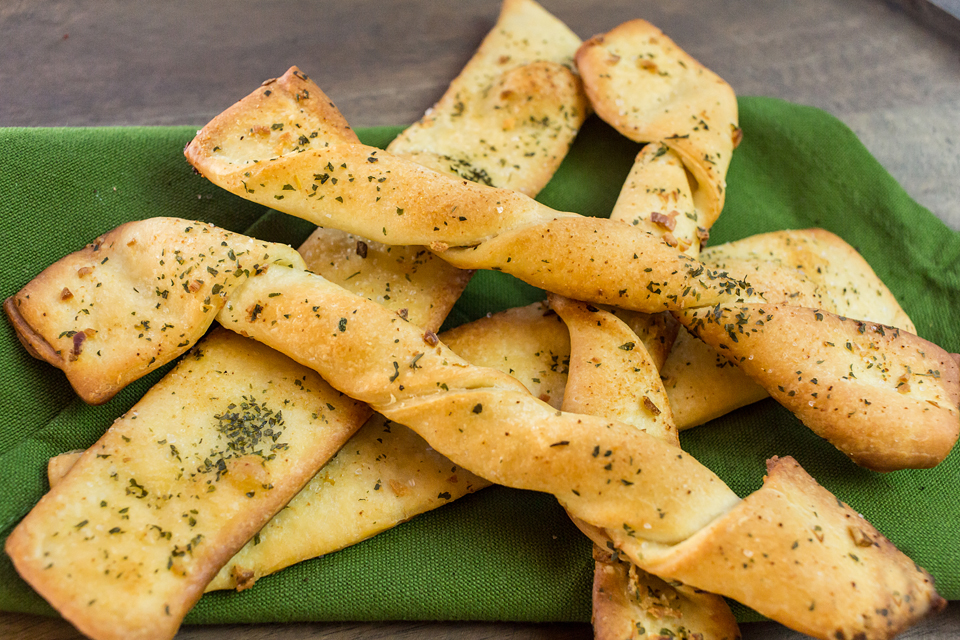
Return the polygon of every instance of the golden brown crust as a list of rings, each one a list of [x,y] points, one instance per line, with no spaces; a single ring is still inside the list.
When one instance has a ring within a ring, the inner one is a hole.
[[[750,283],[704,267],[700,262],[679,252],[652,235],[622,222],[604,219],[561,218],[505,231],[473,248],[451,248],[441,254],[444,259],[461,268],[486,268],[518,274],[548,291],[570,298],[650,313],[712,304],[743,297]]]
[[[683,430],[704,424],[729,413],[739,408],[768,397],[767,391],[714,349],[682,328],[661,371],[663,382],[671,405],[678,430]]]
[[[930,612],[942,609],[947,604],[935,591],[932,577],[900,552],[861,516],[820,486],[790,457],[771,459],[763,487],[746,498],[739,506],[685,542],[657,557],[649,553],[646,566],[659,575],[692,582],[706,589],[724,589],[723,593],[794,629],[821,639],[860,638],[867,640],[891,638]]]
[[[698,489],[689,495],[677,485],[682,477],[692,486],[706,487],[719,482],[712,473],[687,456],[676,456],[675,449],[636,429],[588,416],[561,414],[532,396],[514,379],[495,371],[471,366],[443,346],[429,347],[422,331],[371,303],[357,298],[311,274],[290,270],[272,270],[266,288],[248,286],[226,305],[219,319],[224,326],[259,339],[320,372],[330,381],[393,420],[412,427],[436,449],[486,479],[511,486],[555,493],[566,507],[591,522],[643,531],[653,521],[659,525],[649,535],[661,540],[679,540],[730,506]],[[263,312],[252,322],[243,309],[260,304]],[[648,477],[658,479],[641,492],[634,482]],[[285,315],[302,319],[295,329],[283,321]],[[270,299],[267,289],[284,291],[285,295]],[[340,318],[349,318],[346,331],[339,331]],[[611,455],[592,455],[595,449]],[[636,480],[637,468],[646,474]]]
[[[473,56],[442,97],[419,121],[400,134],[387,148],[390,153],[405,156],[432,169],[487,185],[511,189],[533,197],[545,186],[559,165],[589,110],[579,78],[572,70],[574,54],[581,41],[572,31],[532,0],[510,0],[504,2],[499,19]]]
[[[564,396],[564,411],[600,416],[634,426],[663,441],[679,448],[678,433],[673,421],[672,412],[657,369],[640,338],[624,323],[613,315],[589,305],[553,295],[548,299],[551,306],[563,319],[571,334],[570,372]]]
[[[564,410],[607,417],[631,425],[680,450],[677,433],[659,374],[639,337],[623,322],[611,314],[581,302],[551,296],[550,303],[569,327],[571,344],[570,373],[563,405]],[[596,640],[621,640],[625,638],[672,637],[730,639],[739,638],[738,628],[729,607],[721,597],[675,583],[671,586],[629,562],[621,561],[612,543],[608,549],[594,546],[593,622]],[[606,538],[605,534],[574,517],[574,521],[589,535]],[[711,487],[719,502],[729,499],[729,490],[720,484]]]
[[[804,306],[817,306],[847,317],[875,322],[916,333],[914,325],[892,294],[861,255],[840,237],[823,229],[786,230],[758,234],[733,242],[708,248],[701,257],[703,263],[716,270],[728,270],[737,277],[748,279],[764,294],[764,301]],[[754,274],[761,268],[773,269],[773,277],[762,278]],[[806,291],[810,285],[816,288],[811,292]],[[809,304],[814,298],[819,304]]]
[[[186,148],[187,159],[207,178],[237,195],[315,222],[384,243],[426,245],[438,241],[453,246],[469,244],[495,233],[501,226],[562,215],[512,191],[486,187],[438,173],[410,160],[359,143],[355,137],[342,135],[340,126],[328,126],[327,120],[342,121],[339,112],[310,111],[311,104],[319,109],[326,101],[300,103],[289,97],[301,91],[300,83],[308,83],[311,97],[321,90],[310,81],[302,81],[294,67],[278,80],[266,110],[260,88],[223,112],[207,125]],[[304,144],[272,139],[286,133],[290,126],[274,132],[267,123],[277,121],[298,123],[300,117],[310,119],[296,131],[306,131]],[[245,135],[249,130],[264,130],[271,142],[266,145]]]
[[[617,559],[617,555],[595,548],[594,556],[596,560],[592,595],[594,640],[663,640],[669,638],[687,638],[691,640],[736,640],[740,638],[739,629],[727,603],[721,597],[674,582],[670,583],[638,569],[633,564]]]
[[[764,302],[820,308],[841,315],[875,322],[912,332],[914,325],[887,288],[866,262],[851,246],[835,235],[820,228],[771,232],[708,248],[700,255],[704,265],[719,271],[726,271],[736,278],[749,280],[761,294]],[[767,392],[717,351],[683,332],[663,369],[664,381],[674,407],[678,427],[682,430],[701,424],[744,405],[766,397]]]
[[[126,385],[184,353],[205,332],[232,289],[274,264],[303,265],[298,255],[287,246],[262,242],[205,224],[172,218],[158,218],[121,225],[81,250],[67,256],[43,271],[3,305],[19,336],[30,352],[64,371],[73,388],[88,404],[104,403]]]
[[[272,111],[258,112],[262,97],[258,90],[220,115],[187,147],[188,160],[211,181],[238,195],[328,227],[333,227],[387,244],[428,246],[453,265],[466,269],[484,268],[506,271],[530,283],[570,297],[646,311],[680,308],[691,303],[681,295],[651,296],[646,286],[657,287],[681,262],[686,272],[698,269],[699,264],[641,230],[613,221],[555,211],[521,194],[451,178],[403,158],[335,136],[283,151],[285,155],[273,156],[277,145],[264,146],[253,141],[247,150],[239,143],[230,147],[229,157],[218,151],[250,129],[263,128],[265,121],[278,117]],[[698,279],[688,295],[714,300],[728,298],[736,283],[712,273]],[[672,265],[659,281],[637,267],[640,255]],[[584,277],[562,282],[546,264],[557,265],[560,260],[568,262],[566,271]],[[599,272],[607,281],[598,288],[592,279]],[[556,238],[546,236],[554,227],[559,232]],[[610,245],[617,245],[615,253],[604,253]],[[277,101],[281,105],[291,105],[291,100]]]
[[[222,170],[233,165],[249,163],[251,157],[264,162],[291,152],[301,152],[332,141],[358,143],[359,139],[332,102],[313,81],[294,66],[281,77],[265,81],[259,88],[209,122],[184,149],[185,156],[195,167],[200,160],[210,170]],[[263,118],[256,122],[235,117],[249,108],[260,114]],[[250,188],[256,186],[247,181]]]
[[[255,541],[251,540],[231,558],[207,586],[206,591],[249,588],[257,580],[298,562],[324,555],[362,541],[422,513],[442,506],[489,485],[487,481],[456,465],[432,449],[423,439],[407,428],[375,414],[310,481],[295,497],[260,530]]]
[[[739,134],[736,97],[729,85],[682,50],[656,27],[642,20],[633,20],[624,23],[609,32],[586,41],[577,52],[576,59],[590,101],[599,116],[625,136],[637,142],[658,142],[666,145],[678,155],[695,179],[693,194],[694,203],[701,216],[700,225],[708,229],[720,214],[725,197],[725,177]]]
[[[844,318],[828,312],[809,308],[753,304],[697,310],[679,317],[689,330],[735,363],[805,424],[859,464],[877,471],[932,467],[944,459],[956,442],[960,428],[957,409],[960,402],[960,372],[954,359],[941,348],[914,335],[879,324]]]
[[[304,259],[307,269],[343,286],[349,290],[406,317],[411,321],[429,330],[437,331],[471,279],[472,271],[458,269],[441,260],[422,246],[390,246],[333,229],[317,228],[298,250]]]
[[[221,566],[286,503],[362,422],[367,408],[333,390],[314,373],[265,347],[221,330],[212,334],[105,433],[17,526],[6,542],[6,550],[19,574],[59,612],[85,634],[98,638],[172,638],[183,617]],[[264,382],[254,390],[249,389],[252,374]]]
[[[700,215],[695,206],[686,168],[678,155],[662,143],[647,144],[638,154],[610,215],[610,219],[623,221],[664,239],[666,243],[694,258],[698,256],[710,225],[706,219],[700,221]]]

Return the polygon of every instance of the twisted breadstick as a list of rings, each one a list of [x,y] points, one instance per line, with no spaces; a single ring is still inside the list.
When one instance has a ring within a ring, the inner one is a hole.
[[[891,293],[866,262],[851,246],[835,235],[820,229],[767,232],[704,250],[700,258],[712,268],[754,274],[761,270],[772,271],[779,293],[767,290],[766,301],[791,304],[803,296],[809,305],[842,315],[875,322],[915,333],[914,325]],[[663,379],[675,413],[677,424],[681,430],[701,424],[741,406],[767,397],[767,391],[714,349],[682,330],[662,370]],[[911,425],[901,427],[909,431]]]
[[[576,60],[588,96],[597,114],[626,137],[637,142],[655,142],[668,148],[680,158],[684,166],[694,177],[691,193],[695,210],[695,223],[708,230],[721,212],[725,198],[725,177],[734,149],[743,135],[738,126],[736,96],[728,84],[681,49],[656,27],[642,20],[632,20],[585,42],[577,52]]]
[[[463,268],[492,268],[506,271],[561,295],[647,312],[702,308],[744,303],[788,302],[828,310],[816,283],[793,269],[752,264],[747,268],[711,269],[637,227],[555,212],[521,195],[450,180],[385,153],[330,136],[322,148],[309,148],[313,143],[276,151],[273,157],[259,156],[259,147],[250,148],[236,134],[263,120],[262,109],[272,119],[281,118],[293,101],[280,95],[302,95],[308,82],[292,71],[279,81],[271,96],[254,93],[211,122],[187,149],[188,158],[218,184],[254,199],[280,207],[291,213],[376,237],[387,243],[428,243],[443,259]],[[915,441],[933,448],[916,456],[893,452],[886,461],[877,447],[871,457],[853,456],[873,468],[889,470],[915,464],[928,467],[942,459],[957,431],[946,417],[933,425],[941,436]],[[686,155],[691,139],[725,157],[720,138],[729,138],[730,150],[737,132],[715,124],[723,118],[715,113],[714,120],[689,120],[690,137],[662,142],[692,170]],[[703,167],[703,180],[710,176],[716,188],[702,190],[701,199],[692,199],[698,211],[712,211],[703,199],[720,202],[723,190],[717,170]],[[323,95],[310,83],[309,98],[298,103],[303,111],[310,112],[310,101]],[[926,430],[924,411],[907,423]],[[786,387],[784,379],[764,382],[765,386]],[[843,444],[849,453],[862,447]],[[709,222],[715,215],[694,216]],[[798,416],[804,422],[808,413],[799,411]],[[309,168],[323,165],[322,174]],[[835,422],[831,429],[845,429]],[[812,425],[820,433],[830,432]]]
[[[805,322],[805,318],[836,314],[878,320],[913,331],[912,324],[863,260],[837,239],[822,231],[816,239],[762,236],[733,249],[719,250],[704,261],[707,267],[751,283],[756,297],[745,296],[744,303],[763,304],[764,312],[749,319],[743,306],[739,315],[729,303],[674,313],[687,328],[721,353],[719,365],[733,363],[817,433],[825,437],[858,464],[877,470],[935,466],[949,453],[960,432],[957,409],[960,387],[953,358],[941,350],[930,350],[924,340],[905,338],[897,350],[917,349],[920,359],[897,358],[889,341],[870,341],[862,346],[881,351],[870,355],[842,354],[829,347],[837,338],[827,327]],[[714,220],[709,213],[723,200],[725,171],[740,134],[735,122],[726,123],[726,114],[736,113],[735,98],[727,85],[680,50],[653,26],[637,19],[584,43],[576,56],[586,89],[598,114],[627,137],[640,142],[656,142],[656,153],[676,152],[695,179],[693,189],[694,219]],[[755,384],[744,384],[744,375],[710,365],[717,358],[683,335],[674,359],[665,373],[675,394],[690,399],[701,396],[704,386],[714,394],[696,409],[697,402],[682,403],[695,411],[682,419],[695,424],[763,396]],[[695,363],[709,377],[686,389],[676,387],[677,370]],[[894,392],[912,394],[908,382],[918,374],[940,379],[926,383],[927,396],[918,392],[909,398],[897,397]],[[862,368],[886,373],[867,387],[852,376]],[[668,220],[658,211],[646,222],[641,211],[634,223],[675,225],[680,213]],[[690,118],[697,123],[684,137],[673,136],[677,119]],[[618,201],[618,215],[631,215],[629,196],[641,190],[634,187]],[[819,389],[798,389],[795,384],[805,378],[827,384]],[[678,205],[686,199],[682,184],[670,193]],[[634,170],[648,172],[652,161],[641,156]],[[766,327],[748,329],[751,340],[737,343],[748,323]],[[890,368],[900,368],[893,385],[885,384]],[[708,322],[719,319],[725,309],[728,317],[722,324]],[[656,175],[663,175],[669,164],[666,160]],[[649,206],[648,198],[640,198],[637,206]],[[692,243],[687,231],[683,242]]]
[[[816,309],[759,304],[747,304],[703,310],[680,316],[686,327],[763,385],[771,395],[858,464],[878,471],[935,466],[948,454],[958,437],[958,404],[960,400],[960,367],[951,355],[914,335],[884,325],[846,318]],[[904,428],[918,423],[922,428]]]
[[[269,115],[271,120],[287,118],[286,126],[309,130],[309,122],[299,125],[300,112],[312,113],[314,121],[324,117],[310,102],[321,101],[331,109],[318,89],[293,70],[268,92],[256,92],[211,122],[187,149],[188,158],[223,186],[323,224],[328,222],[392,243],[429,243],[444,259],[464,268],[484,267],[505,270],[561,295],[645,311],[675,310],[742,303],[771,303],[793,294],[790,304],[824,309],[815,285],[787,269],[712,270],[641,230],[550,210],[518,194],[449,180],[400,159],[357,144],[349,136],[330,133],[322,148],[314,148],[309,136],[302,136],[293,147],[279,139],[273,157],[262,157],[262,145],[248,145],[234,134]],[[702,119],[692,118],[683,137],[659,136],[693,173],[690,145],[706,149],[699,171],[711,203],[722,201],[721,174],[733,145],[738,130],[716,125],[731,112],[728,107],[704,110]],[[894,453],[885,460],[883,450],[873,446],[871,456],[859,455],[860,445],[841,444],[853,459],[877,469],[891,470],[907,465],[931,466],[941,460],[956,437],[956,414],[949,409],[933,425],[939,436],[919,439],[919,456]],[[704,70],[694,73],[726,96],[728,91]],[[958,391],[953,377],[945,379],[945,398]],[[809,425],[824,435],[845,428],[833,422],[830,429]],[[765,386],[786,387],[784,378],[767,380]],[[684,58],[672,46],[667,47],[683,69]],[[936,371],[945,358],[937,356],[928,370]],[[809,423],[809,413],[800,406],[799,419]],[[289,104],[297,103],[301,111],[290,116]],[[628,90],[614,82],[609,91]],[[725,105],[729,100],[717,97],[716,104]],[[621,42],[621,32],[608,42]],[[342,131],[343,127],[327,127],[332,132]],[[597,51],[597,45],[580,51]],[[664,127],[650,129],[663,134]]]
[[[680,450],[678,435],[656,365],[642,342],[628,326],[607,312],[552,295],[549,304],[562,317],[570,332],[571,349],[569,378],[563,404],[564,411],[601,415],[639,428]],[[670,584],[619,558],[617,550],[611,545],[595,547],[594,556],[596,560],[593,593],[593,611],[595,635],[598,640],[644,637],[648,632],[671,637],[700,637],[704,640],[732,640],[740,637],[736,622],[726,602],[721,597],[676,583]],[[596,541],[610,542],[603,532],[574,518],[575,523]],[[715,488],[719,497],[725,498],[726,488]]]
[[[722,482],[689,456],[636,428],[590,416],[560,413],[532,396],[515,379],[495,371],[471,366],[422,330],[375,303],[359,298],[307,271],[274,265],[234,289],[217,318],[223,326],[258,339],[318,372],[336,388],[368,404],[390,419],[410,426],[446,457],[492,482],[553,493],[573,515],[599,529],[640,567],[659,575],[671,575],[670,570],[657,570],[653,562],[673,562],[672,550],[689,549],[702,530],[739,504],[736,496],[722,488]],[[883,584],[911,595],[914,612],[902,612],[910,621],[939,602],[925,573],[917,571],[904,557]],[[769,589],[791,594],[798,587],[773,575],[767,577]],[[828,582],[810,588],[828,593],[838,578],[828,571],[809,578]],[[731,587],[701,584],[694,576],[676,576],[689,584],[729,595]],[[848,618],[864,608],[837,613],[845,629],[858,626]],[[858,555],[869,568],[876,559],[873,550],[865,548]],[[861,607],[878,605],[875,595],[862,595]],[[751,607],[758,594],[736,592]],[[114,243],[112,251],[130,250],[126,243]],[[143,271],[150,282],[155,277],[150,269]],[[128,288],[146,285],[129,280]],[[147,229],[163,223],[145,222]],[[762,601],[756,606],[766,614]]]
[[[638,154],[610,215],[611,219],[627,222],[661,238],[667,244],[694,258],[698,255],[709,234],[710,222],[702,220],[693,200],[692,189],[687,170],[679,155],[663,143],[647,144]]]
[[[602,531],[583,522],[577,523],[600,547],[626,553],[638,566],[657,575],[728,595],[793,628],[820,638],[887,638],[907,627],[918,597],[925,607],[940,608],[946,603],[928,589],[927,576],[914,583],[916,566],[862,518],[817,484],[791,459],[773,459],[768,464],[769,476],[763,487],[690,539],[670,547],[636,542],[637,535],[622,531]],[[631,336],[626,326],[602,311],[555,298],[551,301],[570,326],[573,351],[564,408],[606,410],[638,425],[654,427],[663,416],[654,402],[630,402],[639,395],[661,399],[665,396],[641,347],[627,352],[617,346]],[[623,628],[624,618],[638,617],[645,625],[644,598],[624,603],[608,586],[641,579],[637,570],[609,563],[599,568],[594,602],[601,602],[603,627],[611,633]],[[629,379],[639,387],[622,394],[624,383],[615,384],[610,395],[601,392],[611,378]],[[783,583],[791,578],[802,584],[797,594],[785,595]],[[718,606],[701,596],[691,603],[716,612]],[[729,632],[723,626],[705,631],[715,637]],[[680,597],[675,606],[682,610],[691,604]],[[675,441],[675,432],[661,431],[669,439]],[[648,372],[631,378],[630,372]],[[717,620],[717,613],[706,620]]]
[[[831,546],[805,546],[803,553],[816,570],[803,575],[804,587],[796,587],[797,574],[766,570],[762,591],[735,584],[741,567],[717,562],[716,580],[707,585],[681,563],[699,548],[719,553],[702,531],[715,531],[739,502],[716,477],[689,456],[634,427],[583,415],[559,413],[526,393],[512,378],[468,364],[440,344],[432,346],[418,328],[309,274],[289,269],[272,269],[268,279],[253,279],[229,301],[219,316],[220,322],[294,356],[349,394],[366,401],[389,418],[410,426],[451,460],[492,481],[510,486],[550,492],[577,518],[604,530],[604,535],[643,569],[738,599],[795,628],[814,629],[821,638],[839,628],[852,634],[865,629],[864,616],[886,606],[894,615],[897,630],[941,603],[929,576],[901,554],[852,511],[812,489],[817,483],[787,473],[790,489],[819,503],[815,510],[790,512],[783,504],[766,517],[784,522],[792,542],[814,526],[829,527],[832,535],[853,523],[867,536],[831,539]],[[803,606],[786,611],[766,599],[775,593],[777,602],[799,602],[807,593],[836,594],[831,604],[812,614]],[[860,588],[844,595],[838,588],[849,574],[840,561],[852,552],[858,557],[853,573]],[[892,590],[911,595],[908,604],[890,608]],[[284,294],[270,300],[269,291],[279,288]],[[340,330],[342,318],[348,318],[346,330]],[[259,308],[254,318],[248,310]]]
[[[91,405],[106,402],[124,386],[186,352],[204,334],[231,291],[275,264],[303,266],[302,258],[288,246],[263,242],[201,223],[169,218],[123,224],[42,272],[15,295],[4,301],[4,308],[23,345],[32,354],[63,370],[76,392]]]
[[[266,89],[259,89],[211,121],[185,149],[186,156],[195,167],[215,183],[239,195],[325,226],[331,226],[388,244],[426,244],[454,265],[464,269],[484,268],[505,271],[537,286],[571,296],[633,309],[656,311],[735,299],[745,284],[711,271],[639,229],[606,220],[555,211],[519,193],[449,178],[377,149],[358,144],[340,128],[319,125],[331,103],[314,84],[293,68]],[[302,132],[301,138],[285,137],[288,131]],[[251,130],[265,139],[250,142]]]

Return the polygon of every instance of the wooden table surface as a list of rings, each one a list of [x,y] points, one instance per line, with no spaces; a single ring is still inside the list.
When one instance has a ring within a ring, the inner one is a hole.
[[[500,0],[447,2],[409,1],[241,0],[230,2],[171,0],[149,4],[86,0],[5,0],[0,6],[0,126],[201,125],[268,78],[278,76],[294,63],[319,83],[354,127],[414,122],[442,93],[496,20]],[[933,26],[916,17],[916,0],[807,0],[803,2],[696,0],[543,0],[543,5],[585,38],[638,16],[653,22],[695,57],[726,79],[740,95],[767,95],[826,109],[849,125],[869,149],[914,198],[955,229],[960,230],[960,29],[940,14]],[[580,639],[593,637],[589,625],[530,625],[491,623],[314,623],[287,625],[184,627],[178,636],[182,640],[331,638]],[[65,639],[79,637],[67,622],[0,612],[0,638]],[[960,607],[955,606],[901,636],[909,639],[960,638]],[[806,637],[771,623],[743,624],[744,638],[784,640]]]

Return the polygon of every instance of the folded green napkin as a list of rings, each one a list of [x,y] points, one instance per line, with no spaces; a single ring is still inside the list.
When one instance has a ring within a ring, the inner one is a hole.
[[[252,590],[205,595],[187,619],[188,623],[262,622],[304,620],[443,620],[586,621],[590,620],[591,547],[549,495],[493,487],[424,515],[352,548],[301,564],[260,580]],[[845,126],[821,111],[765,98],[740,99],[744,139],[730,166],[726,208],[712,232],[711,244],[778,229],[821,226],[845,238],[864,255],[914,320],[920,335],[951,351],[960,351],[960,330],[949,313],[960,308],[960,237],[910,199]],[[189,127],[158,128],[0,129],[0,146],[5,160],[0,171],[0,296],[6,298],[56,260],[124,221],[162,215],[198,219],[270,240],[300,244],[312,225],[246,202],[223,191],[193,173],[180,152],[195,132]],[[934,469],[880,474],[860,469],[768,399],[682,435],[682,444],[742,496],[760,487],[767,457],[790,454],[826,487],[863,514],[906,553],[934,575],[943,596],[960,599],[960,460],[956,453]],[[51,455],[88,446],[163,373],[158,371],[128,388],[103,407],[88,407],[78,400],[61,373],[27,355],[8,323],[0,321],[0,526],[2,540],[47,489],[44,466]],[[587,123],[565,163],[538,199],[555,208],[604,217],[609,213],[638,148],[595,119]],[[497,310],[542,299],[544,293],[503,274],[484,271],[476,276],[446,324],[450,327]],[[51,609],[16,575],[8,558],[0,553],[0,610],[50,614]],[[359,132],[367,143],[384,146],[399,130],[381,128]],[[737,606],[741,620],[758,619],[756,614]]]

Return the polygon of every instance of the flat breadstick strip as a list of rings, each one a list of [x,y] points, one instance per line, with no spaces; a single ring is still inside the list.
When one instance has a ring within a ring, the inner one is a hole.
[[[257,536],[236,553],[207,586],[206,591],[249,588],[260,578],[302,561],[324,555],[362,541],[425,512],[442,506],[489,485],[487,481],[456,465],[434,450],[418,434],[375,413],[363,426],[290,502],[261,529]]]
[[[823,229],[785,230],[760,234],[706,249],[701,259],[713,269],[740,271],[736,265],[754,265],[768,263],[791,270],[814,284],[822,307],[843,316],[894,326],[910,333],[916,333],[915,327],[892,293],[880,279],[866,261],[852,246],[836,235]],[[790,299],[795,300],[797,296],[791,288],[783,287],[779,290]],[[769,298],[770,287],[758,284]],[[751,273],[743,272],[742,277],[753,277]]]
[[[806,306],[816,306],[844,316],[867,320],[915,333],[914,326],[891,293],[862,257],[851,246],[835,235],[822,229],[810,229],[766,233],[706,249],[700,258],[713,269],[734,271],[763,288],[765,301],[792,304],[800,302]],[[698,425],[767,396],[767,391],[715,350],[682,330],[661,372],[680,430]],[[766,277],[758,276],[758,271],[772,269]]]
[[[549,302],[568,326],[571,336],[570,374],[564,401],[564,410],[599,415],[633,425],[680,449],[676,428],[673,424],[666,396],[657,369],[642,343],[629,327],[612,315],[588,305],[553,296]],[[699,637],[711,640],[739,638],[739,632],[735,619],[723,598],[674,582],[670,584],[621,559],[612,546],[594,548],[595,568],[593,595],[593,617],[597,640],[620,639],[637,633],[642,637],[649,633],[672,637]],[[727,487],[713,487],[720,499],[726,499]],[[606,538],[601,531],[591,531],[589,525],[577,523],[596,537]]]
[[[958,405],[960,401],[960,369],[952,356],[939,347],[912,334],[880,324],[850,319],[816,309],[775,305],[750,304],[699,310],[679,317],[687,329],[736,364],[812,430],[828,440],[859,465],[879,471],[936,466],[949,452],[959,436]]]
[[[720,214],[725,198],[725,177],[734,149],[742,134],[739,128],[736,96],[728,84],[681,49],[656,27],[642,20],[632,20],[585,42],[577,53],[576,62],[582,76],[586,92],[597,115],[631,140],[665,144],[678,155],[694,178],[692,195],[697,213],[697,224],[708,230]]]
[[[219,329],[210,336],[107,431],[12,532],[5,548],[19,574],[81,632],[95,638],[173,638],[181,621],[220,567],[279,510],[360,425],[368,409],[331,388],[317,374],[264,346]]]
[[[480,185],[439,174],[404,158],[339,137],[310,139],[313,131],[303,134],[308,142],[275,156],[261,143],[245,148],[241,140],[251,128],[265,128],[265,120],[278,118],[273,108],[259,113],[264,97],[259,89],[210,122],[186,148],[187,159],[210,180],[233,193],[307,220],[392,245],[428,245],[451,264],[466,269],[485,268],[508,272],[534,285],[572,297],[644,311],[656,311],[735,297],[740,284],[719,274],[704,271],[700,264],[644,232],[613,221],[555,211],[517,192]],[[277,84],[292,92],[321,96],[320,89],[292,68]],[[291,101],[275,99],[281,107]],[[663,295],[651,294],[659,287]]]
[[[205,592],[226,589],[244,590],[251,587],[258,579],[301,561],[330,553],[366,539],[415,516],[488,486],[488,482],[457,466],[436,452],[411,430],[375,414],[309,482],[306,486],[225,564],[205,588]],[[84,453],[80,451],[65,453],[50,459],[47,472],[51,488],[55,487]]]
[[[766,390],[714,349],[682,328],[677,337],[661,371],[662,378],[674,415],[677,427],[680,431],[704,424],[742,407],[769,397]]]
[[[685,542],[671,548],[645,549],[643,567],[665,578],[692,583],[708,591],[717,590],[802,633],[826,640],[845,638],[885,639],[894,637],[929,612],[942,609],[947,603],[934,589],[932,577],[902,553],[860,515],[818,484],[791,457],[768,460],[763,487],[745,498],[737,507]]]
[[[124,224],[52,265],[4,302],[4,310],[29,353],[63,370],[74,389],[88,404],[104,403],[126,385],[186,352],[204,333],[231,291],[274,264],[303,265],[301,258],[288,246],[263,242],[203,223],[171,218],[158,218]]]
[[[85,451],[81,449],[66,452],[53,457],[48,460],[47,469],[47,475],[48,483],[51,488],[58,484],[81,457]]]
[[[392,154],[405,156],[420,164],[482,184],[510,189],[533,197],[544,187],[560,164],[589,110],[579,78],[573,70],[573,57],[581,41],[572,31],[532,0],[505,0],[498,20],[477,51],[439,101],[416,123],[400,134],[386,149]]]

